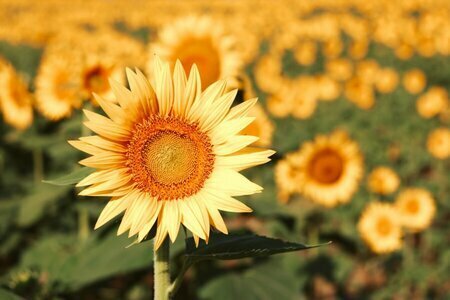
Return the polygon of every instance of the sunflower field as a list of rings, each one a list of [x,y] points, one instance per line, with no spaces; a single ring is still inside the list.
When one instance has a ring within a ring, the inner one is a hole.
[[[450,299],[450,2],[446,0],[375,1],[347,0],[177,0],[173,1],[77,0],[0,0],[0,300],[89,299],[205,299],[223,300],[366,299]]]

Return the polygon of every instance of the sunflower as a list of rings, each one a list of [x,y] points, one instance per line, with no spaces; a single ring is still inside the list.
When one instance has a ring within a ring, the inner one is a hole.
[[[31,96],[23,79],[19,76],[11,65],[5,61],[0,60],[0,109],[3,113],[4,121],[8,124],[20,130],[22,130],[30,126],[33,120],[32,100]]]
[[[439,159],[446,159],[450,157],[450,129],[443,127],[433,130],[429,135],[427,141],[427,148],[428,152],[432,154],[435,157]]]
[[[244,129],[240,134],[255,136],[259,138],[255,143],[256,146],[267,147],[271,145],[274,128],[274,125],[267,115],[263,107],[257,103],[249,111],[248,116],[255,118],[255,121]]]
[[[314,64],[316,60],[317,52],[317,44],[313,41],[302,41],[302,42],[298,44],[294,50],[294,56],[298,63],[302,65],[307,66]]]
[[[290,161],[290,156],[294,155],[296,154],[289,154],[285,159],[278,161],[275,167],[274,172],[275,178],[275,182],[277,186],[277,196],[278,200],[282,203],[288,203],[289,199],[292,194],[296,193],[297,189],[296,172]]]
[[[363,173],[363,159],[357,143],[349,139],[348,135],[342,131],[337,130],[328,136],[322,135],[317,136],[314,141],[303,144],[298,153],[295,159],[290,159],[293,167],[297,173],[297,184],[299,193],[315,202],[327,207],[332,207],[342,203],[347,203],[351,198],[357,189]]]
[[[384,195],[390,194],[396,191],[400,184],[400,180],[399,176],[395,172],[395,171],[390,168],[381,166],[376,168],[369,174],[368,181],[368,187],[372,192]]]
[[[387,68],[381,68],[377,73],[375,80],[375,86],[377,90],[378,91],[385,94],[393,92],[396,88],[398,84],[399,80],[399,77],[395,69],[386,67]]]
[[[39,112],[45,117],[51,120],[58,120],[67,117],[71,114],[73,109],[80,108],[83,102],[83,98],[81,92],[80,64],[76,57],[67,53],[47,53],[42,60],[35,81],[36,89],[35,93],[36,97],[36,106]]]
[[[353,103],[357,105],[359,108],[367,110],[372,108],[375,103],[375,97],[373,87],[369,84],[365,82],[359,77],[354,77],[347,81],[345,85],[345,95],[348,100]]]
[[[416,103],[416,108],[420,116],[427,119],[431,118],[447,110],[449,106],[449,100],[448,95],[446,89],[436,86],[435,87],[431,87],[428,91],[419,97]]]
[[[402,244],[401,235],[402,237],[402,232],[400,223],[398,219],[398,213],[394,206],[386,203],[376,202],[372,202],[367,205],[362,214],[357,225],[358,230],[360,235],[364,241],[370,248],[374,252],[379,254],[392,252],[401,248]]]
[[[430,226],[431,223],[436,211],[435,202],[430,192],[424,189],[418,188],[408,188],[401,192],[396,199],[395,204],[401,224],[407,228],[415,232],[423,230]]]
[[[202,92],[200,77],[197,67],[193,64],[188,79],[180,62],[176,62],[172,76],[169,64],[155,58],[152,84],[138,71],[127,70],[127,76],[131,91],[111,80],[111,83],[118,105],[98,97],[95,98],[108,117],[85,110],[88,121],[84,124],[97,134],[70,142],[73,146],[91,155],[79,163],[97,170],[77,184],[86,187],[79,195],[112,197],[102,212],[95,227],[99,227],[121,213],[125,212],[118,230],[119,235],[129,230],[129,236],[138,234],[138,241],[142,241],[152,228],[156,226],[155,248],[159,247],[167,235],[174,241],[182,224],[193,233],[194,238],[208,240],[211,226],[226,234],[227,230],[219,211],[250,212],[251,209],[232,197],[257,193],[263,189],[245,178],[239,171],[268,161],[274,151],[248,147],[257,137],[238,134],[255,119],[246,115],[255,103],[256,99],[246,101],[230,109],[237,91],[226,92],[226,80],[215,82]]]
[[[81,71],[81,81],[85,99],[89,99],[93,93],[108,100],[113,100],[114,94],[108,80],[110,78],[119,82],[123,82],[123,72],[121,68],[114,64],[110,58],[106,57],[101,58],[95,54],[87,57],[83,65],[83,69]]]
[[[327,73],[330,77],[339,81],[344,81],[350,79],[352,75],[353,71],[353,66],[352,62],[348,59],[343,58],[339,58],[337,59],[327,60],[325,64],[326,71]]]
[[[243,61],[236,48],[236,43],[232,36],[228,35],[221,24],[209,17],[189,16],[180,19],[166,26],[159,32],[157,41],[150,45],[150,56],[148,65],[149,69],[149,74],[151,74],[152,61],[154,60],[155,54],[170,63],[173,68],[176,60],[179,59],[187,72],[195,62],[202,77],[203,90],[216,81],[223,78],[227,79],[229,88],[234,88],[238,86],[238,77],[241,71]]]
[[[419,69],[412,69],[405,73],[403,77],[403,85],[406,90],[407,91],[411,94],[417,94],[419,93],[425,88],[426,84],[426,77],[424,73]]]

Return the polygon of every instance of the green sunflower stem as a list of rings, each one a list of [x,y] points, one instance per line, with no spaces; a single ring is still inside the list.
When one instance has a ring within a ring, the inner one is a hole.
[[[169,265],[170,255],[170,245],[169,240],[170,239],[166,238],[158,249],[154,251],[154,300],[169,300],[170,273]]]

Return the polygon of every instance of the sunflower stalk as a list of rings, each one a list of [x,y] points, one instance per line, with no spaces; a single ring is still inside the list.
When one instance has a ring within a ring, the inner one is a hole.
[[[170,273],[170,244],[168,239],[166,238],[163,242],[159,248],[154,250],[154,300],[169,300]]]
[[[40,183],[43,179],[44,175],[43,158],[43,153],[42,148],[38,147],[38,148],[33,149],[33,158],[34,176],[35,182],[36,184]]]

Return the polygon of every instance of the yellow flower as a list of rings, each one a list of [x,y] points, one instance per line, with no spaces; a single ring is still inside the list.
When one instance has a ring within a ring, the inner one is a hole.
[[[240,134],[255,136],[259,138],[255,143],[256,146],[267,147],[272,144],[272,138],[274,129],[274,125],[267,115],[262,106],[257,103],[249,110],[248,116],[255,117],[255,121],[246,127]]]
[[[274,151],[248,147],[257,137],[238,134],[255,119],[246,115],[255,103],[256,99],[246,101],[230,109],[237,91],[226,92],[226,80],[221,80],[211,85],[202,92],[199,72],[194,64],[188,78],[180,62],[175,63],[173,75],[169,64],[156,59],[151,84],[141,72],[126,71],[131,91],[111,80],[111,83],[118,105],[99,97],[95,98],[108,117],[84,110],[88,120],[85,125],[97,134],[70,142],[73,146],[91,155],[79,163],[97,170],[77,184],[86,188],[79,195],[112,197],[102,212],[96,224],[96,229],[121,213],[125,212],[118,230],[119,235],[129,230],[129,236],[138,235],[138,241],[142,241],[151,229],[156,226],[155,248],[159,247],[167,235],[174,241],[182,224],[193,233],[194,238],[208,240],[211,226],[226,234],[227,230],[219,211],[250,212],[250,208],[232,197],[259,193],[263,189],[245,178],[239,171],[267,162]]]
[[[449,106],[449,101],[447,92],[445,88],[435,86],[430,88],[427,92],[420,96],[416,103],[416,108],[420,116],[424,118],[431,118],[447,110]]]
[[[392,252],[401,248],[402,246],[402,232],[400,223],[399,223],[397,210],[390,204],[378,202],[371,202],[365,208],[360,218],[357,226],[360,236],[373,252],[380,254]]]
[[[152,63],[156,55],[169,62],[173,68],[177,58],[181,61],[187,73],[194,63],[198,66],[202,78],[203,90],[216,81],[220,79],[227,79],[230,88],[234,88],[238,86],[238,77],[241,71],[243,61],[236,48],[236,43],[233,37],[226,34],[224,28],[218,21],[206,16],[201,17],[195,16],[188,16],[175,21],[162,28],[158,35],[158,40],[154,43],[150,45],[150,56],[148,65],[150,74]]]
[[[367,54],[368,50],[368,41],[365,39],[359,39],[361,40],[356,40],[351,43],[349,47],[349,54],[351,58],[356,59],[360,59],[364,58]]]
[[[353,103],[356,104],[359,108],[367,110],[372,108],[375,103],[375,97],[373,89],[371,85],[365,82],[359,77],[354,77],[345,83],[345,95],[348,100]]]
[[[297,186],[299,193],[317,203],[327,207],[332,207],[342,203],[346,203],[350,201],[353,195],[357,190],[363,174],[363,159],[358,146],[354,141],[350,140],[347,134],[342,131],[336,131],[328,135],[320,135],[316,137],[314,141],[303,144],[298,153],[298,155],[291,159],[291,163],[297,174]]]
[[[410,45],[406,44],[399,44],[395,49],[395,53],[398,58],[403,60],[407,60],[409,59],[413,56],[414,52],[413,48]]]
[[[398,85],[399,79],[399,77],[395,69],[389,68],[382,68],[377,72],[375,80],[375,86],[378,92],[386,94],[394,91]]]
[[[337,100],[341,92],[341,85],[336,80],[331,78],[330,76],[324,75],[320,75],[315,78],[315,83],[317,91],[317,96],[319,100],[326,101],[332,101]]]
[[[31,96],[28,91],[27,86],[24,81],[16,72],[10,64],[0,59],[0,110],[3,114],[4,122],[20,130],[23,130],[30,126],[33,120],[32,101]]]
[[[341,81],[349,80],[352,75],[353,70],[353,66],[350,60],[343,58],[339,58],[337,59],[327,60],[325,67],[328,75],[334,79]]]
[[[419,93],[425,88],[426,84],[426,77],[424,73],[419,69],[412,69],[405,73],[403,77],[403,85],[406,90],[411,94],[417,94]]]
[[[395,172],[395,171],[390,168],[381,166],[376,168],[369,174],[368,181],[368,186],[371,191],[378,194],[387,195],[392,193],[396,191],[400,184],[400,180],[399,176]]]
[[[435,203],[433,198],[429,191],[419,188],[408,188],[401,192],[396,199],[395,203],[398,213],[398,217],[402,225],[414,232],[421,231],[429,227],[435,214]]]
[[[105,57],[100,57],[96,55],[88,55],[83,65],[81,73],[82,90],[84,94],[85,99],[89,99],[92,94],[94,93],[108,100],[112,101],[114,97],[114,94],[108,80],[110,78],[121,83],[123,82],[123,70],[112,62],[112,59]],[[92,100],[95,104],[95,99]]]
[[[42,60],[35,81],[36,89],[35,93],[36,97],[36,107],[43,116],[51,120],[57,120],[69,116],[73,109],[80,108],[83,102],[81,91],[80,62],[76,57],[67,53],[57,53],[49,54],[47,53]]]
[[[309,66],[307,65],[311,65],[316,61],[317,51],[317,46],[315,42],[313,41],[304,41],[300,43],[299,43],[294,50],[294,55],[299,64]]]
[[[278,200],[282,203],[287,203],[291,195],[295,193],[298,189],[297,190],[296,172],[293,166],[290,161],[290,156],[296,155],[295,154],[289,154],[285,159],[278,161],[276,165],[274,170],[275,180],[277,187],[277,196]]]
[[[450,129],[442,127],[433,130],[429,135],[427,141],[427,150],[435,157],[439,159],[446,159],[450,157]]]
[[[323,53],[325,57],[330,58],[334,58],[338,57],[341,53],[343,49],[343,44],[340,38],[336,37],[337,38],[332,38],[326,41],[323,45]]]
[[[380,67],[377,61],[372,59],[369,59],[358,62],[356,66],[356,76],[365,83],[368,84],[372,84],[376,81]]]

